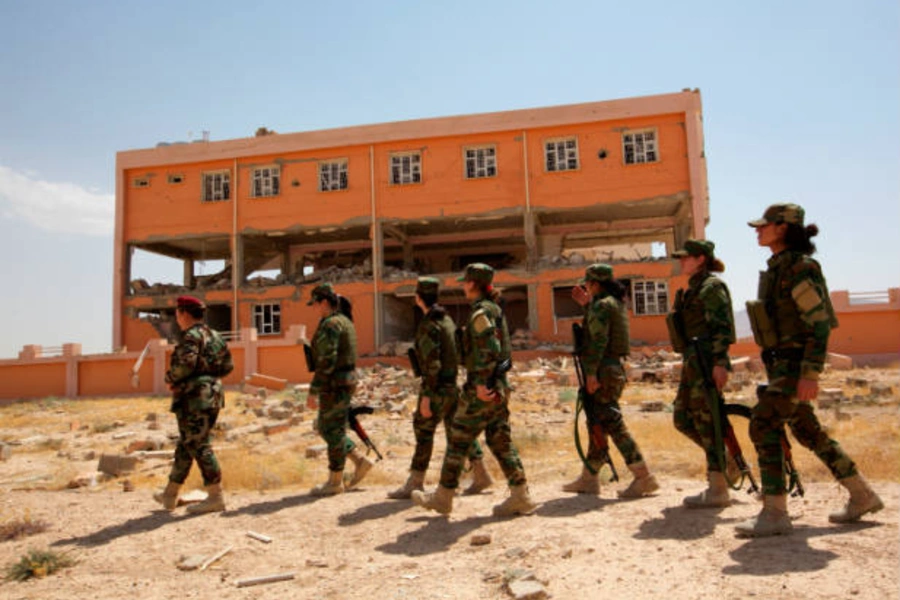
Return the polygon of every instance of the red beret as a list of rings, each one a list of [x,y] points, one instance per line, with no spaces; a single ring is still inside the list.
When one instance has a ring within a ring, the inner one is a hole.
[[[181,308],[185,309],[190,308],[203,308],[205,307],[202,301],[195,297],[191,296],[184,295],[177,298],[176,303],[177,308]]]

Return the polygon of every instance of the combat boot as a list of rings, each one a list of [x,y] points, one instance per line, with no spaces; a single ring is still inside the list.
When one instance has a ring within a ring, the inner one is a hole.
[[[642,461],[627,466],[634,476],[632,481],[627,488],[618,492],[618,497],[627,499],[634,498],[639,498],[651,494],[660,488],[655,478],[649,471],[645,463]]]
[[[354,464],[355,468],[353,475],[350,481],[346,486],[348,490],[352,489],[360,483],[374,465],[374,462],[360,452],[357,448],[354,448],[346,457]]]
[[[578,478],[562,486],[562,490],[567,492],[598,495],[600,492],[600,482],[599,473],[593,474],[585,467]]]
[[[153,499],[161,504],[165,510],[171,512],[177,507],[179,492],[181,485],[170,480],[163,492],[157,492],[153,494]]]
[[[791,533],[793,527],[787,512],[787,494],[779,495],[765,495],[763,501],[764,507],[757,516],[739,524],[735,527],[738,537],[764,537]]]
[[[310,491],[310,495],[315,496],[330,496],[342,493],[344,491],[343,480],[343,471],[329,471],[329,477],[327,481],[314,487]]]
[[[439,485],[434,492],[427,493],[418,490],[411,492],[411,497],[414,504],[429,510],[433,510],[441,514],[446,515],[450,514],[452,510],[453,499],[456,491]]]
[[[477,494],[491,486],[493,481],[485,466],[483,459],[476,459],[471,461],[473,473],[473,479],[470,485],[463,492],[464,495],[472,495]]]
[[[391,499],[410,499],[413,491],[422,491],[424,487],[425,472],[412,470],[403,486],[387,494],[387,497]]]
[[[690,496],[684,498],[683,503],[687,508],[720,508],[730,506],[731,500],[728,485],[725,476],[720,472],[712,471],[707,473],[708,484],[708,488],[699,494]]]
[[[883,502],[860,474],[838,480],[849,492],[850,496],[849,501],[843,509],[829,515],[829,521],[833,523],[851,523],[860,519],[864,514],[876,512],[884,508]]]
[[[212,512],[221,512],[225,510],[225,506],[222,491],[221,484],[211,484],[206,487],[208,494],[206,499],[199,503],[189,505],[186,510],[188,514],[202,514]]]
[[[530,515],[535,511],[538,505],[532,500],[527,485],[523,484],[510,487],[510,495],[503,503],[493,506],[493,515],[496,517],[506,517],[516,515]]]

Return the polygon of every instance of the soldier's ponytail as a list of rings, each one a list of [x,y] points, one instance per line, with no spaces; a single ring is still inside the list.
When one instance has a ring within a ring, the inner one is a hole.
[[[336,299],[339,312],[346,316],[351,322],[353,321],[352,308],[352,304],[349,299],[341,295],[337,295]]]
[[[611,279],[599,283],[601,287],[610,295],[622,302],[625,298],[627,290],[619,280]]]
[[[806,255],[813,255],[816,251],[816,245],[810,240],[820,232],[816,224],[809,224],[804,227],[798,224],[789,223],[785,233],[784,242],[790,250],[800,252]]]

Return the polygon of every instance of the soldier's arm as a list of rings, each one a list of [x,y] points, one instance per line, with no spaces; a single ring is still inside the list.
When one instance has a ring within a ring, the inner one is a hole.
[[[604,352],[609,342],[610,322],[610,316],[607,310],[590,303],[586,309],[586,326],[589,334],[585,344],[584,352],[581,359],[585,375],[589,377],[597,375]]]
[[[474,316],[469,326],[471,331],[474,357],[474,369],[469,374],[474,384],[486,386],[497,364],[501,351],[501,344],[496,332],[496,326],[484,311],[478,311]]]
[[[828,291],[823,277],[817,263],[811,261],[806,263],[800,268],[796,269],[792,281],[791,294],[807,334],[805,340],[803,358],[801,362],[801,378],[817,380],[823,370],[827,354],[827,346],[831,328],[831,318],[827,306]]]
[[[311,383],[309,394],[318,395],[320,389],[329,376],[333,374],[337,364],[340,333],[339,329],[330,322],[326,322],[319,328],[313,341],[313,346],[316,359],[316,368],[314,378]]]
[[[731,365],[728,353],[729,348],[733,341],[732,336],[734,329],[733,313],[730,298],[723,282],[716,281],[703,287],[700,291],[699,296],[704,308],[704,316],[710,335],[710,339],[713,362],[713,366],[721,366],[731,371]]]
[[[199,358],[200,348],[200,343],[194,331],[189,330],[183,337],[182,341],[176,346],[171,357],[170,368],[167,372],[165,378],[166,382],[173,385],[177,385],[187,379],[195,372]]]

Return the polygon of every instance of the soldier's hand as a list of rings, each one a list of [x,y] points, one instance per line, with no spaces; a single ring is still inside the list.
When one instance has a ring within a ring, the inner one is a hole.
[[[318,410],[318,399],[317,395],[311,394],[307,398],[306,404],[308,409],[313,410]]]
[[[818,381],[813,379],[802,378],[798,380],[797,391],[797,396],[799,401],[804,402],[809,402],[814,401],[818,393]]]
[[[420,402],[420,413],[425,419],[431,418],[432,414],[430,404],[430,398],[426,396],[423,396]]]
[[[590,300],[590,295],[584,286],[574,286],[571,293],[572,299],[582,307],[586,306]]]
[[[599,381],[595,375],[589,375],[586,380],[586,391],[590,394],[594,394],[598,390],[600,386]]]
[[[478,399],[487,402],[498,402],[499,397],[496,390],[490,390],[484,385],[476,385],[476,395]]]
[[[713,367],[712,378],[715,384],[718,391],[721,392],[724,388],[727,382],[729,375],[728,371],[724,366],[718,365]]]

